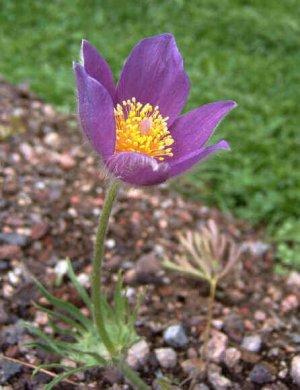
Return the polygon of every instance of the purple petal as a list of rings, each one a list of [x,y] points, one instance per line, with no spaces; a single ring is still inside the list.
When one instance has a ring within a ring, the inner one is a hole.
[[[143,154],[134,152],[123,152],[119,153],[115,153],[107,162],[107,169],[114,174],[114,176],[127,183],[140,186],[148,186],[164,182],[168,176],[168,164],[162,163],[158,163],[155,159]]]
[[[95,47],[90,44],[87,40],[83,40],[81,50],[83,61],[84,68],[89,75],[90,76],[100,82],[107,90],[111,96],[114,102],[115,99],[116,90],[111,70],[109,66],[105,60],[99,53]]]
[[[170,162],[201,148],[202,148],[209,139],[220,122],[232,109],[236,107],[236,103],[233,101],[219,101],[204,105],[191,111],[186,114],[179,117],[173,124],[170,130],[171,134],[175,141],[172,147],[173,157],[167,160]]]
[[[119,102],[134,97],[143,104],[149,103],[155,106],[159,106],[161,114],[170,118],[168,122],[170,125],[180,113],[185,104],[189,91],[189,81],[183,66],[183,60],[175,42],[173,35],[169,34],[163,34],[141,40],[134,48],[125,63],[117,88],[117,98]]]
[[[104,160],[113,154],[115,146],[115,122],[113,110],[113,103],[111,97],[105,88],[97,81],[89,76],[80,64],[75,64],[74,67],[77,83],[78,99],[78,112],[83,130],[96,151],[101,155]]]
[[[215,144],[201,149],[197,151],[193,151],[193,152],[176,160],[169,163],[170,167],[169,174],[169,178],[180,174],[184,172],[200,161],[212,154],[220,150],[230,150],[229,144],[225,140],[221,140]]]

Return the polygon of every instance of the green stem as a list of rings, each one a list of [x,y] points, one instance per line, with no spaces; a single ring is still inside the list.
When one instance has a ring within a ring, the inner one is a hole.
[[[91,279],[91,294],[93,306],[93,314],[94,322],[98,331],[98,333],[101,339],[111,356],[114,356],[115,352],[114,344],[110,339],[105,327],[105,322],[103,317],[101,299],[101,285],[102,265],[104,254],[104,245],[109,219],[114,201],[117,195],[119,184],[117,181],[113,181],[107,191],[105,200],[99,222],[96,235],[96,240],[94,250],[93,267]]]
[[[119,369],[128,380],[134,387],[134,389],[141,390],[150,390],[150,387],[141,379],[137,373],[133,370],[123,361],[118,361],[117,365]]]
[[[215,299],[216,290],[218,281],[215,277],[215,279],[212,279],[209,281],[210,285],[210,292],[208,306],[207,319],[206,328],[204,334],[204,339],[202,352],[202,356],[205,361],[207,358],[207,351],[209,338],[210,336],[212,319],[213,315],[213,310]]]

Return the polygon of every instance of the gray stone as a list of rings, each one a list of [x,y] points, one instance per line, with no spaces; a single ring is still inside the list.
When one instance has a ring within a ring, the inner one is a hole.
[[[268,367],[264,364],[263,363],[261,364],[256,364],[251,371],[249,375],[250,379],[253,383],[260,384],[265,384],[273,381],[275,379],[274,378]]]
[[[203,383],[197,383],[193,388],[193,390],[209,390],[209,387]]]
[[[6,244],[20,246],[18,247],[23,247],[27,245],[29,241],[29,240],[28,236],[22,234],[14,233],[0,233],[0,243]]]
[[[132,346],[128,351],[127,357],[126,362],[127,360],[128,365],[137,370],[140,366],[141,367],[147,363],[149,357],[150,351],[149,347],[146,341],[144,340],[140,340],[140,341]]]
[[[224,362],[228,368],[231,368],[237,365],[241,358],[241,352],[235,348],[231,347],[231,348],[226,349],[223,360],[224,360]]]
[[[223,390],[230,389],[232,384],[232,383],[229,379],[217,372],[208,372],[208,378],[209,382],[213,388],[215,390]]]
[[[292,287],[296,287],[300,288],[300,273],[295,271],[292,271],[287,280],[287,285]]]
[[[188,339],[184,329],[182,325],[181,324],[178,324],[170,326],[165,330],[163,337],[165,342],[169,345],[176,348],[177,347],[185,347],[188,343]]]
[[[16,375],[20,373],[22,369],[22,366],[16,363],[4,359],[0,361],[0,385],[1,385],[7,384],[7,380],[8,381]]]
[[[261,241],[247,241],[249,242],[245,242],[241,245],[241,249],[242,253],[249,252],[253,255],[256,256],[261,256],[265,254],[270,248],[271,246],[268,244]]]
[[[252,336],[247,336],[243,338],[242,345],[240,346],[246,350],[252,352],[259,352],[261,348],[262,344],[262,340],[260,336],[258,335],[250,335]]]
[[[296,355],[292,360],[291,364],[291,368],[290,373],[293,380],[296,384],[300,386],[300,355]]]
[[[207,345],[207,359],[213,362],[217,363],[221,362],[222,359],[226,349],[228,342],[228,337],[223,333],[216,330],[212,330],[212,335]]]
[[[177,362],[177,355],[173,348],[159,348],[154,350],[157,359],[161,367],[166,368],[166,369],[173,368],[176,366]]]

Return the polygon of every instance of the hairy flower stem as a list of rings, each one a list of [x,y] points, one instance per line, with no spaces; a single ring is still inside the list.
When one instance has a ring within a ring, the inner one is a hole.
[[[100,217],[96,235],[96,240],[94,248],[93,269],[91,279],[91,293],[93,305],[93,318],[100,337],[111,356],[115,356],[115,349],[113,344],[109,337],[105,327],[105,322],[103,317],[101,299],[101,285],[102,265],[104,254],[104,245],[109,219],[113,204],[116,198],[119,186],[119,181],[113,181],[107,191],[103,209]]]
[[[207,355],[208,343],[210,336],[211,330],[211,326],[213,314],[213,309],[214,307],[216,290],[218,281],[217,278],[214,278],[209,281],[210,287],[210,292],[208,304],[207,320],[206,327],[204,334],[203,348],[202,351],[202,358],[207,361]]]

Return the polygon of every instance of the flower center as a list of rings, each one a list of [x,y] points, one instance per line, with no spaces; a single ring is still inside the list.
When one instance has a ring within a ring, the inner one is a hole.
[[[116,152],[135,152],[142,153],[162,161],[164,160],[165,156],[172,156],[172,149],[170,146],[175,142],[168,129],[167,124],[168,117],[162,117],[157,106],[154,107],[148,103],[144,105],[140,103],[139,104],[134,97],[130,100],[123,101],[122,104],[118,104],[114,110],[114,112],[116,123]]]

